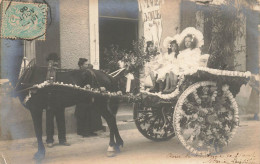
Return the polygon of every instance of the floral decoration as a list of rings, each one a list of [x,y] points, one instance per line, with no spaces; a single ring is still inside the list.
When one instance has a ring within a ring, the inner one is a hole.
[[[29,93],[25,98],[23,102],[25,104],[28,102],[33,95],[33,93],[37,92],[40,89],[49,89],[46,87],[65,87],[71,89],[75,89],[79,91],[85,92],[86,94],[90,94],[94,96],[99,96],[108,97],[119,98],[123,100],[133,101],[133,100],[137,101],[138,100],[138,96],[134,96],[133,94],[129,93],[125,95],[123,95],[122,91],[113,92],[107,91],[105,87],[96,88],[92,88],[89,84],[84,86],[85,87],[81,87],[77,85],[62,83],[64,82],[54,82],[44,81],[43,83],[37,84],[30,88]],[[35,90],[34,91],[34,92],[31,91]]]
[[[174,120],[175,132],[181,142],[187,150],[194,154],[199,155],[208,155],[214,152],[221,151],[223,147],[227,145],[231,140],[236,131],[237,126],[239,121],[238,112],[238,107],[234,98],[232,94],[229,90],[228,85],[223,85],[222,89],[218,89],[215,82],[204,81],[196,83],[188,88],[179,98],[176,105],[174,113]]]

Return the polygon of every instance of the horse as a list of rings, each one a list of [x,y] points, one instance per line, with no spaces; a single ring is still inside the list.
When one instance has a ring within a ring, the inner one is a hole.
[[[76,90],[66,87],[56,87],[54,86],[44,87],[40,89],[35,89],[33,86],[36,84],[40,84],[46,81],[46,76],[48,72],[48,67],[43,67],[37,66],[34,64],[27,68],[19,79],[15,88],[16,97],[17,95],[21,102],[30,112],[32,117],[34,128],[35,134],[37,139],[38,147],[38,151],[34,155],[34,159],[38,161],[45,159],[45,149],[42,138],[42,115],[43,109],[50,110],[55,109],[60,109],[75,105],[78,103],[83,102],[92,95],[87,94],[84,92]],[[56,81],[66,84],[76,85],[82,87],[89,85],[93,88],[105,87],[107,91],[114,92],[119,91],[120,87],[119,83],[120,75],[116,77],[113,77],[101,71],[92,69],[80,70],[68,70],[56,69]],[[124,143],[119,133],[116,122],[116,115],[118,108],[119,103],[119,99],[115,98],[108,98],[104,96],[97,96],[94,98],[94,102],[101,115],[106,121],[109,127],[110,131],[110,137],[108,150],[107,150],[110,156],[114,156],[116,153],[120,152],[120,148]],[[30,98],[26,100],[29,94]]]

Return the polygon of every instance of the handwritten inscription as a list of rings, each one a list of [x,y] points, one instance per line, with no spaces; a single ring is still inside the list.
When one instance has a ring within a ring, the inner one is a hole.
[[[180,159],[183,158],[188,159],[195,158],[202,162],[202,163],[209,164],[228,164],[232,163],[237,164],[250,164],[255,163],[256,159],[256,157],[255,153],[251,154],[235,153],[237,154],[225,154],[210,156],[193,156],[186,154],[188,155],[176,155],[171,153],[167,155],[169,156],[168,157],[176,159]]]
[[[3,2],[2,20],[1,33],[1,37],[5,38],[22,39],[32,39],[36,38],[40,40],[44,40],[45,39],[45,35],[47,19],[47,4],[35,3],[34,3],[12,2],[10,6],[8,8],[8,6],[10,2],[6,1]]]

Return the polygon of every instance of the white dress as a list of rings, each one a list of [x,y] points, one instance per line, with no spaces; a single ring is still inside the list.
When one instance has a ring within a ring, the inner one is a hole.
[[[159,69],[160,64],[162,59],[162,55],[160,54],[157,55],[150,60],[150,62],[145,63],[145,76],[149,76],[150,72],[154,72],[154,74],[156,74],[158,69]]]
[[[149,87],[152,87],[153,85],[152,80],[150,76],[150,73],[153,72],[155,76],[157,74],[157,70],[160,64],[159,63],[161,60],[162,56],[163,55],[159,54],[150,59],[150,62],[145,63],[144,68],[144,73],[143,71],[144,75],[143,73],[144,76],[141,76],[140,81],[141,81],[141,85]]]
[[[172,70],[176,64],[177,58],[176,60],[175,53],[175,52],[170,53],[172,54],[165,53],[161,61],[161,66],[162,66],[161,68],[157,70],[158,78],[157,76],[157,81],[161,80],[164,81],[165,79],[166,74],[170,72],[170,70]]]
[[[188,48],[180,52],[177,58],[176,63],[174,66],[170,71],[177,75],[186,74],[192,69],[195,69],[199,67],[200,58],[201,54],[201,50],[198,48],[192,49]]]

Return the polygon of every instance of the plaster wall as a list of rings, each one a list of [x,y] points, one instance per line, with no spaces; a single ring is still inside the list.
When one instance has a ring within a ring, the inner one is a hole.
[[[180,29],[180,8],[181,0],[165,0],[163,4],[161,6],[162,25],[162,36],[160,46],[164,52],[168,50],[162,46],[162,44],[164,40],[167,36],[171,36],[172,37],[180,31],[176,31],[176,28]]]
[[[89,52],[90,52],[89,29],[89,1],[83,0],[61,0],[60,3],[60,41],[61,63],[61,68],[66,68],[73,69],[78,68],[77,61],[78,63],[78,59],[83,57],[89,59],[90,57]]]

